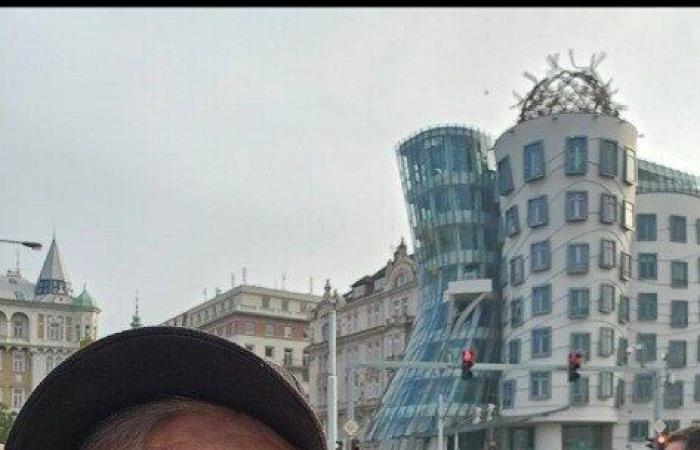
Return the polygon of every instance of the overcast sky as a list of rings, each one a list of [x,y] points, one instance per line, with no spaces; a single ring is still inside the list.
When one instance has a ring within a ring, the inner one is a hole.
[[[696,10],[391,9],[171,9],[5,9],[0,11],[0,172],[2,203],[0,237],[39,240],[48,246],[54,226],[68,272],[77,289],[85,282],[102,309],[102,335],[126,328],[132,317],[134,290],[139,289],[143,322],[154,325],[202,300],[204,288],[230,287],[230,274],[246,266],[249,283],[273,287],[286,272],[286,287],[307,292],[311,274],[318,294],[326,277],[342,292],[354,280],[383,266],[401,236],[410,237],[394,155],[396,142],[422,128],[446,122],[476,125],[496,137],[516,120],[511,91],[526,92],[533,84],[521,75],[524,69],[541,76],[546,69],[545,55],[573,48],[582,63],[596,50],[609,55],[599,70],[620,88],[616,100],[630,107],[625,116],[645,135],[639,142],[639,156],[700,174],[698,108],[700,101],[700,12]],[[24,276],[35,281],[46,253],[20,252]],[[14,268],[15,251],[6,245],[0,249],[0,269]]]

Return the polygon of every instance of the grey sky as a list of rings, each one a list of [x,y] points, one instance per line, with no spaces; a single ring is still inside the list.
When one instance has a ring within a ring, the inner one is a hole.
[[[3,202],[0,237],[38,239],[48,245],[54,226],[67,268],[76,287],[85,281],[102,308],[102,335],[128,327],[136,288],[141,292],[143,321],[155,324],[201,300],[203,288],[229,287],[229,274],[247,266],[249,283],[272,286],[285,271],[288,288],[308,291],[308,276],[314,275],[317,293],[328,276],[341,292],[357,277],[378,269],[390,256],[390,246],[409,234],[394,155],[396,141],[422,128],[439,123],[471,123],[496,136],[514,122],[512,89],[524,93],[532,84],[521,76],[524,69],[542,75],[547,54],[573,48],[582,63],[596,50],[609,54],[599,70],[621,88],[615,99],[630,108],[625,115],[646,136],[639,141],[639,156],[700,174],[696,145],[700,140],[697,107],[700,102],[700,13],[695,10],[551,10],[539,9],[413,10],[325,9],[227,10],[7,9],[0,11],[0,174]],[[34,280],[46,253],[21,252],[24,275]],[[0,268],[14,267],[14,250],[1,247]]]

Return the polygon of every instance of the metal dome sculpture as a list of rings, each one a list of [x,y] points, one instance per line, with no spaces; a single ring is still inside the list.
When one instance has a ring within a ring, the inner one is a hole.
[[[559,54],[548,55],[547,59],[550,69],[544,79],[540,80],[527,71],[522,74],[536,85],[532,89],[525,98],[514,91],[514,95],[518,101],[512,108],[520,108],[518,123],[540,117],[554,114],[577,113],[585,113],[605,115],[619,117],[621,112],[626,109],[623,105],[613,102],[611,98],[618,90],[611,89],[612,78],[604,84],[596,70],[605,57],[605,53],[593,54],[588,67],[582,67],[575,64],[573,50],[569,50],[568,55],[573,69],[566,69],[561,67],[558,62]]]

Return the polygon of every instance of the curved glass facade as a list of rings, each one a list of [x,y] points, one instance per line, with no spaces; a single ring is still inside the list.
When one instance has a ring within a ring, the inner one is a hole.
[[[485,278],[497,279],[498,261],[498,210],[494,187],[495,173],[488,168],[487,156],[490,140],[485,134],[477,130],[461,126],[443,126],[422,131],[401,143],[397,149],[401,177],[418,265],[420,292],[419,308],[414,328],[406,350],[405,361],[458,362],[461,349],[475,348],[479,362],[499,362],[500,341],[499,312],[494,302],[482,302],[464,322],[456,325],[448,320],[448,306],[443,301],[443,294],[450,281]],[[474,406],[489,402],[497,403],[497,375],[477,375],[470,381],[461,381],[459,370],[414,369],[405,367],[396,373],[372,422],[368,436],[369,440],[383,442],[411,437],[426,437],[436,435],[436,412],[439,393],[443,394],[447,405],[446,428],[463,422]]]

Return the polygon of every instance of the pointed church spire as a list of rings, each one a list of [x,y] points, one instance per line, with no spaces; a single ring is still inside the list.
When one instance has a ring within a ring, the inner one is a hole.
[[[62,259],[54,236],[48,252],[38,280],[36,285],[35,292],[36,296],[41,296],[49,294],[66,295],[72,295],[72,290],[71,285],[63,266]]]
[[[132,329],[139,328],[143,326],[141,322],[141,319],[139,313],[139,303],[138,290],[136,291],[135,302],[135,312],[133,316],[132,317],[132,321],[130,325]]]

